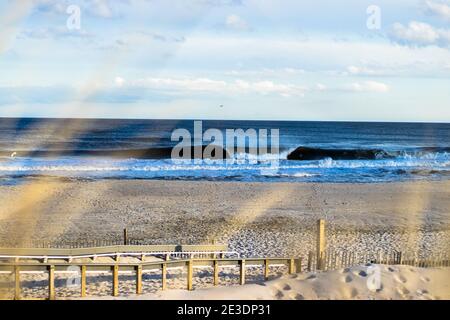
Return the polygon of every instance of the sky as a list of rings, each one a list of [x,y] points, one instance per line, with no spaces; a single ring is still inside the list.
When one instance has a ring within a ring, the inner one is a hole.
[[[162,118],[169,119],[238,119],[347,121],[397,121],[450,122],[450,0],[346,0],[340,1],[256,0],[0,0],[0,117]]]

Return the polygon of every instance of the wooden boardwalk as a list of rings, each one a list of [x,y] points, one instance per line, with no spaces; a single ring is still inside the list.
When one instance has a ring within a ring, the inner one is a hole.
[[[48,262],[44,263],[28,262],[0,263],[0,273],[13,275],[14,283],[14,299],[21,299],[21,273],[34,272],[48,273],[48,299],[52,300],[56,298],[55,291],[55,274],[73,274],[75,269],[80,277],[80,297],[86,297],[86,273],[99,273],[110,272],[112,275],[112,296],[119,296],[119,274],[135,274],[136,294],[142,294],[142,273],[150,271],[161,270],[161,290],[167,289],[167,269],[179,267],[187,269],[186,286],[187,291],[193,289],[193,267],[209,268],[213,268],[213,285],[218,285],[219,281],[219,271],[221,267],[230,266],[238,266],[240,271],[239,276],[241,285],[245,284],[246,272],[246,266],[262,266],[264,270],[264,277],[267,281],[269,274],[270,266],[287,266],[289,274],[301,271],[301,260],[292,258],[266,258],[262,259],[256,258],[241,259],[225,258],[207,258],[203,259],[186,259],[132,263],[83,263],[61,262],[63,263]]]
[[[242,286],[246,281],[246,268],[251,266],[262,267],[263,276],[266,281],[269,277],[270,267],[277,266],[285,266],[289,274],[306,271],[310,272],[332,270],[358,265],[373,264],[408,265],[419,267],[450,267],[450,257],[446,254],[441,254],[428,259],[419,259],[416,255],[395,251],[359,255],[352,251],[327,249],[325,243],[325,222],[321,220],[317,223],[318,230],[316,251],[310,251],[306,257],[285,257],[241,258],[237,253],[228,251],[227,245],[123,245],[87,248],[0,248],[0,274],[12,275],[12,280],[14,284],[14,299],[21,299],[21,275],[28,273],[48,273],[48,299],[52,300],[56,298],[55,281],[55,274],[65,274],[74,275],[80,279],[79,293],[81,297],[86,297],[86,273],[110,273],[112,277],[112,296],[119,296],[119,274],[132,274],[135,278],[135,294],[143,294],[143,274],[157,270],[161,271],[161,278],[160,289],[165,290],[167,286],[167,269],[172,268],[181,268],[186,271],[186,290],[193,290],[194,268],[205,268],[212,269],[212,284],[216,287],[219,283],[219,270],[224,267],[233,266],[239,268],[239,282]],[[140,258],[133,262],[121,262],[121,256],[130,256]],[[163,255],[162,259],[155,261],[145,261],[145,256]],[[108,257],[112,258],[111,262],[96,262],[96,257]],[[238,257],[225,257],[234,254]],[[75,261],[84,259],[89,261]]]

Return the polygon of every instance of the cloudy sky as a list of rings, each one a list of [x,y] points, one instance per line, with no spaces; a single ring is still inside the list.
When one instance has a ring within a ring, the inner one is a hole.
[[[348,0],[342,1],[256,0],[23,0],[0,0],[0,116],[160,118],[335,120],[402,121],[450,121],[450,0]]]

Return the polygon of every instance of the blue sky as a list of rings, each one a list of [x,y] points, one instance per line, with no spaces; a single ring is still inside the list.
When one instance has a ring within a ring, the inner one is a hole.
[[[160,118],[329,120],[400,121],[450,121],[450,0],[341,1],[257,0],[112,0],[28,0],[16,1],[0,0],[0,116]],[[81,12],[79,29],[69,29],[66,22],[70,15],[66,11],[70,5],[77,5]],[[380,28],[367,28],[367,8],[375,4],[380,10]]]

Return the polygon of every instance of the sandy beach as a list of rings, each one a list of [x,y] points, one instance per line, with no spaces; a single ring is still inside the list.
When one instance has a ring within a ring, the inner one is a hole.
[[[314,249],[316,219],[323,218],[327,221],[327,244],[329,248],[350,250],[361,252],[384,250],[408,250],[424,256],[448,252],[450,240],[450,182],[410,182],[359,184],[267,183],[250,183],[242,182],[122,180],[74,181],[54,179],[39,179],[20,184],[0,187],[0,243],[4,245],[34,239],[61,241],[106,240],[121,239],[123,228],[128,228],[130,238],[144,240],[150,243],[201,243],[215,240],[219,243],[227,243],[229,247],[245,256],[301,256]]]
[[[346,300],[350,299],[355,300],[433,300],[450,299],[450,268],[432,268],[428,269],[405,266],[372,265],[371,268],[376,268],[379,273],[379,284],[368,271],[368,266],[359,266],[331,271],[315,273],[304,273],[285,276],[263,283],[240,286],[230,286],[226,287],[201,289],[190,292],[183,290],[170,290],[141,295],[129,295],[127,299],[142,299],[211,300],[226,300],[231,298],[237,300],[256,300],[260,299],[269,300]],[[106,296],[102,299],[112,299]]]

